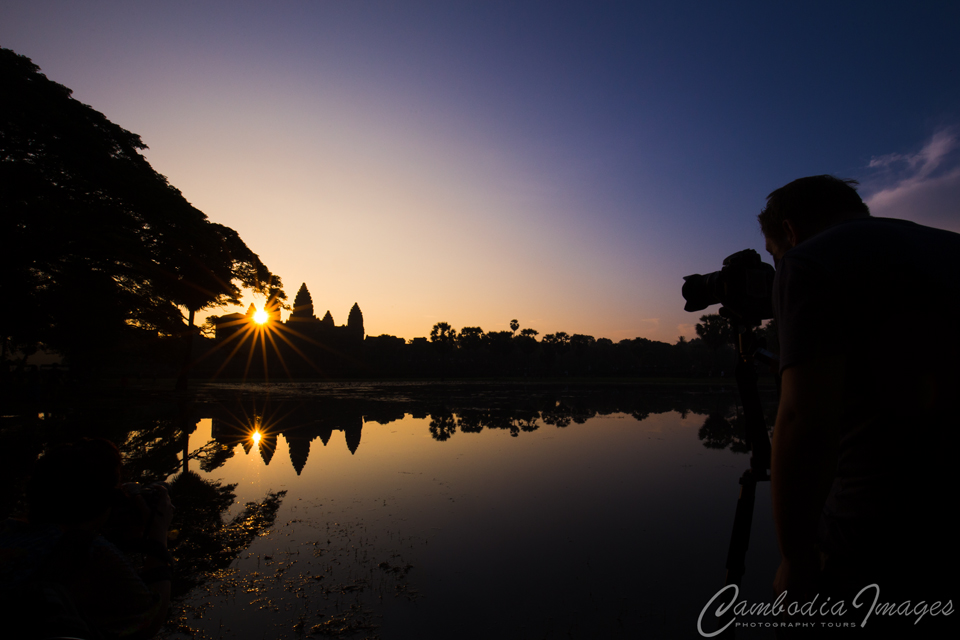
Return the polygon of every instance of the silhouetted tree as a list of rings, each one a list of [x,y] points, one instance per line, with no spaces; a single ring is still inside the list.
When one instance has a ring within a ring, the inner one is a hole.
[[[702,315],[699,322],[695,328],[697,334],[703,341],[706,346],[715,351],[725,344],[731,343],[735,338],[730,327],[728,320],[717,314]]]
[[[156,335],[192,334],[194,313],[208,306],[238,302],[243,287],[262,292],[278,282],[233,229],[211,222],[150,166],[141,153],[146,147],[138,136],[107,120],[101,113],[71,98],[71,90],[47,79],[28,58],[0,48],[0,222],[0,298],[17,302],[19,312],[0,315],[0,334],[18,347],[43,342],[76,360],[102,350],[134,326]]]
[[[468,350],[477,350],[483,346],[485,339],[485,335],[483,331],[480,327],[463,327],[458,337],[458,343],[461,348]]]
[[[575,334],[569,338],[570,345],[576,352],[584,352],[596,343],[595,337],[581,334]]]
[[[508,331],[499,331],[497,332],[488,332],[487,337],[492,352],[502,357],[510,354],[513,348],[513,334]]]
[[[441,359],[441,377],[445,377],[447,360],[450,351],[455,347],[457,338],[456,332],[448,322],[438,322],[433,326],[430,336],[430,340],[434,347],[439,351]]]
[[[450,324],[446,322],[438,322],[432,328],[430,336],[430,341],[435,345],[442,350],[447,349],[455,344],[457,335],[456,330],[452,328]]]
[[[519,328],[519,324],[518,320],[514,319],[510,321],[510,327],[511,331],[515,334]]]
[[[562,363],[562,357],[568,351],[570,344],[570,339],[568,334],[564,332],[558,332],[553,334],[549,334],[544,337],[541,343],[545,350],[544,355],[548,360],[552,362],[554,356],[558,359],[558,363]],[[565,370],[560,371],[565,373]]]
[[[519,347],[520,351],[528,357],[536,351],[538,344],[535,337],[539,333],[535,330],[530,328],[526,328],[520,331],[520,335],[514,339]]]
[[[569,345],[570,341],[569,335],[564,332],[558,332],[554,334],[549,334],[544,337],[543,343],[557,347],[565,347]]]
[[[529,376],[535,368],[536,364],[535,354],[540,346],[535,337],[538,333],[535,329],[525,328],[518,333],[513,339],[514,344],[522,355],[521,361],[522,365],[522,373]]]

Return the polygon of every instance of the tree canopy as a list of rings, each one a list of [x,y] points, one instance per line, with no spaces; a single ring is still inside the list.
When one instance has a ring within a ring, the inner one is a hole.
[[[700,323],[696,324],[695,329],[698,336],[710,349],[717,350],[723,345],[735,342],[736,338],[727,319],[717,314],[709,314],[700,317]]]
[[[0,268],[0,296],[18,311],[0,315],[0,337],[16,348],[27,348],[42,343],[69,355],[88,348],[98,348],[130,327],[145,329],[155,335],[174,335],[185,330],[198,309],[225,303],[237,303],[244,287],[284,299],[281,283],[231,228],[212,222],[151,166],[140,152],[147,148],[138,136],[109,121],[104,115],[72,98],[71,90],[46,78],[29,59],[6,49],[0,49]]]
[[[455,344],[457,338],[457,334],[456,330],[452,328],[450,324],[446,322],[438,322],[432,328],[430,336],[430,341],[441,348],[449,347]]]

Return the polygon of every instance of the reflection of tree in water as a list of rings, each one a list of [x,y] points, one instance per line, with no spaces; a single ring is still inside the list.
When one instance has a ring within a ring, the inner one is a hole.
[[[572,415],[568,408],[560,402],[554,407],[541,411],[541,418],[545,424],[562,428],[570,425],[572,419]]]
[[[463,433],[480,433],[484,428],[497,429],[508,431],[512,437],[517,437],[521,431],[526,432],[534,431],[539,428],[538,421],[541,413],[525,409],[518,409],[514,411],[503,409],[491,410],[463,409],[456,414],[456,424]]]
[[[170,496],[177,508],[172,527],[180,531],[172,552],[178,561],[174,585],[174,595],[182,594],[215,576],[216,572],[226,568],[257,535],[272,525],[285,491],[270,494],[261,502],[249,502],[241,512],[228,523],[223,522],[223,515],[236,499],[235,484],[222,485],[220,482],[205,480],[191,470],[177,475],[170,483]]]
[[[273,452],[281,434],[288,445],[290,462],[299,475],[321,446],[328,446],[333,431],[341,431],[349,451],[358,452],[364,424],[377,423],[385,425],[409,415],[429,420],[428,429],[433,439],[444,443],[458,431],[480,434],[485,428],[506,431],[513,438],[547,425],[565,429],[575,423],[581,425],[597,415],[625,414],[639,421],[667,412],[709,414],[699,436],[708,448],[728,448],[734,452],[746,452],[745,432],[736,411],[737,397],[733,388],[639,387],[632,385],[510,385],[451,383],[440,385],[358,385],[343,389],[331,384],[329,393],[315,397],[297,393],[290,395],[223,393],[231,397],[216,398],[212,392],[134,412],[126,410],[84,421],[98,429],[91,434],[117,441],[127,461],[131,480],[163,479],[187,468],[212,473],[239,452],[237,443],[250,455],[256,447],[265,464],[279,464]],[[212,440],[189,451],[185,448],[201,417],[212,418]],[[258,446],[250,437],[255,430],[262,434]]]
[[[183,470],[197,461],[204,472],[218,468],[233,454],[234,447],[226,448],[214,440],[190,450],[187,443],[199,420],[189,402],[158,403],[147,406],[102,400],[89,407],[76,407],[63,412],[45,411],[43,419],[24,420],[25,433],[15,425],[0,432],[0,447],[11,456],[19,456],[24,464],[9,467],[18,475],[3,486],[3,518],[15,508],[33,462],[42,451],[82,437],[103,437],[115,442],[123,455],[125,479],[147,483],[166,479],[179,472],[170,482],[171,497],[176,507],[172,529],[179,531],[170,548],[176,562],[172,587],[174,598],[185,596],[189,591],[219,577],[252,541],[272,526],[284,492],[270,493],[261,502],[249,503],[232,521],[224,522],[223,515],[235,501],[234,486],[204,480],[194,472]],[[190,632],[184,608],[174,603],[167,631]]]
[[[248,416],[255,414],[272,416],[269,422],[270,441],[282,434],[289,445],[291,458],[298,475],[305,466],[313,443],[319,437],[325,447],[333,430],[342,430],[352,453],[358,451],[363,423],[387,424],[408,415],[429,420],[428,427],[431,436],[440,443],[449,440],[457,430],[466,433],[480,433],[486,428],[507,431],[513,438],[544,425],[566,428],[573,424],[583,424],[598,415],[627,414],[642,422],[651,415],[674,411],[685,417],[690,413],[705,414],[716,412],[736,426],[737,419],[731,416],[737,403],[732,388],[640,387],[633,385],[553,385],[545,384],[517,385],[454,383],[438,385],[370,384],[351,386],[347,391],[331,384],[328,394],[315,397],[296,396],[272,400],[261,397],[252,411],[239,397],[206,403],[203,411],[214,417],[214,438],[230,450],[198,452],[202,466],[208,459],[210,471],[234,451],[236,442],[241,442],[246,450],[250,450]],[[735,451],[745,450],[742,434],[736,430],[733,435],[713,438],[714,443],[726,442]],[[265,462],[269,462],[270,452],[261,451]]]
[[[721,414],[717,412],[712,412],[708,416],[699,431],[698,435],[705,447],[713,449],[723,449],[730,445],[732,441],[733,428],[729,421]]]
[[[166,478],[186,468],[211,473],[240,452],[235,445],[263,458],[264,464],[280,464],[273,454],[280,435],[288,445],[290,462],[299,475],[321,446],[328,446],[333,432],[340,431],[351,453],[358,452],[365,423],[388,424],[409,415],[428,419],[428,431],[437,442],[448,441],[457,430],[475,434],[487,429],[507,431],[513,438],[547,425],[562,428],[584,423],[598,415],[626,414],[640,421],[664,412],[719,414],[710,417],[701,432],[701,439],[711,448],[729,447],[733,452],[746,451],[743,430],[735,415],[736,397],[733,388],[641,387],[634,385],[559,385],[543,384],[513,385],[450,383],[441,385],[367,384],[344,387],[316,385],[317,395],[311,396],[292,386],[285,397],[277,393],[244,393],[216,387],[199,395],[146,406],[130,404],[105,409],[102,403],[91,413],[51,414],[37,424],[45,439],[66,438],[70,430],[115,441],[124,455],[131,480],[146,481]],[[187,451],[188,437],[195,431],[200,417],[212,419],[212,441]],[[261,433],[259,447],[250,437],[255,430]]]
[[[698,432],[698,436],[705,447],[712,449],[724,449],[729,447],[734,453],[750,453],[750,447],[746,439],[746,422],[744,417],[737,413],[732,419],[725,418],[723,413],[715,411],[709,414]]]
[[[210,473],[224,465],[226,461],[232,458],[235,452],[235,448],[217,442],[213,440],[204,447],[204,455],[198,456],[201,470],[206,473]]]
[[[248,503],[237,516],[225,523],[222,516],[235,501],[235,485],[223,485],[217,481],[205,480],[188,467],[197,462],[201,470],[208,473],[217,469],[234,455],[235,448],[213,440],[193,449],[188,448],[189,436],[195,431],[199,418],[193,413],[195,406],[182,402],[164,418],[126,423],[137,428],[130,430],[124,435],[114,433],[123,456],[125,469],[130,478],[145,483],[165,479],[177,472],[169,482],[171,498],[176,507],[172,529],[179,530],[170,550],[177,561],[172,588],[173,598],[182,597],[195,588],[217,578],[257,536],[272,526],[284,492],[270,493],[261,501]],[[185,629],[185,615],[175,604],[167,627]],[[261,456],[272,457],[269,435],[265,433],[266,445],[261,441]]]
[[[484,427],[484,421],[481,412],[467,410],[457,415],[457,423],[461,432],[468,433],[478,433],[482,431]]]
[[[433,438],[439,441],[444,441],[450,438],[456,432],[457,426],[457,422],[452,412],[450,412],[442,409],[434,414],[430,423],[429,429]]]
[[[725,418],[737,404],[731,392],[697,394],[689,393],[638,393],[620,389],[607,389],[605,393],[580,393],[568,390],[510,398],[510,404],[500,401],[501,406],[485,409],[471,407],[459,408],[456,399],[447,398],[439,409],[427,403],[425,413],[431,417],[430,432],[437,441],[445,441],[452,435],[451,412],[459,430],[465,433],[480,433],[484,428],[506,430],[515,438],[521,433],[535,431],[543,424],[564,429],[572,424],[583,424],[595,416],[623,413],[642,421],[653,415],[676,410],[683,418],[690,413],[717,413],[713,420],[718,422],[709,424],[703,434],[714,433],[709,446],[717,448],[729,447],[736,452],[746,452],[745,433],[740,417]],[[716,406],[725,405],[726,409],[718,412]]]
[[[166,627],[169,632],[192,633],[185,598],[197,588],[221,578],[223,573],[254,539],[272,526],[285,491],[270,493],[261,501],[248,503],[230,522],[224,522],[224,515],[236,499],[234,484],[223,485],[218,481],[205,480],[188,467],[197,462],[201,470],[208,473],[217,469],[234,455],[235,447],[212,440],[192,450],[187,446],[189,435],[195,430],[198,418],[188,418],[182,414],[172,419],[152,421],[129,433],[120,447],[132,477],[143,482],[166,478],[179,471],[169,482],[171,498],[176,507],[172,529],[179,531],[171,546],[171,552],[176,560],[172,590],[173,603]],[[265,434],[266,444],[261,439],[260,450],[266,461],[272,456],[270,436]]]
[[[536,431],[539,427],[536,416],[528,416],[524,417],[519,417],[516,419],[521,431],[528,432]]]
[[[170,483],[171,498],[176,506],[175,519],[171,527],[180,531],[172,551],[177,561],[173,591],[173,597],[181,596],[197,586],[215,578],[221,570],[226,569],[240,553],[262,532],[272,526],[284,492],[271,493],[261,502],[247,504],[241,512],[228,523],[223,522],[223,515],[234,502],[236,484],[223,485],[218,481],[207,481],[190,470],[177,475]]]
[[[428,419],[430,434],[440,442],[449,439],[456,430],[477,434],[485,429],[500,429],[515,437],[547,425],[559,427],[581,424],[598,415],[630,415],[639,420],[670,411],[708,415],[699,433],[706,446],[746,451],[742,426],[735,413],[734,389],[639,389],[634,386],[518,385],[514,387],[449,384],[420,393],[412,386],[362,388],[315,398],[295,396],[284,399],[259,394],[253,411],[236,396],[224,402],[209,394],[195,404],[177,403],[103,409],[88,414],[52,415],[28,424],[44,435],[44,445],[54,440],[48,434],[66,438],[78,433],[108,437],[120,444],[134,479],[144,482],[180,472],[172,482],[179,535],[172,548],[177,560],[175,594],[192,594],[178,603],[167,633],[194,633],[193,615],[202,615],[220,589],[230,597],[250,593],[261,603],[265,589],[311,595],[300,622],[300,634],[322,635],[338,629],[372,630],[376,620],[369,603],[409,584],[404,573],[410,566],[368,542],[358,557],[356,548],[366,524],[350,523],[348,528],[330,530],[327,521],[287,523],[318,542],[310,566],[302,555],[262,555],[250,561],[241,553],[255,536],[272,526],[283,494],[268,494],[262,502],[250,504],[236,518],[225,522],[225,515],[234,498],[234,486],[206,481],[191,472],[183,473],[184,466],[210,474],[239,452],[236,443],[249,450],[255,446],[248,436],[250,417],[260,416],[259,424],[269,430],[268,441],[283,435],[290,448],[291,462],[299,474],[313,445],[314,458],[330,440],[332,431],[342,431],[351,451],[358,450],[361,427],[374,421],[384,425],[409,415]],[[213,419],[214,440],[189,449],[185,446],[200,417]],[[19,433],[31,452],[38,451],[37,442],[25,432],[4,429],[0,443],[9,443],[8,434]],[[258,562],[255,572],[245,572],[244,563]],[[272,465],[286,463],[282,454],[273,458]],[[298,561],[297,570],[281,573]]]
[[[115,432],[106,436],[117,444],[124,458],[124,468],[130,480],[143,482],[164,479],[182,468],[184,441],[195,426],[195,422],[187,423],[178,419],[165,417],[131,424],[126,433]],[[206,454],[205,450],[200,455]]]

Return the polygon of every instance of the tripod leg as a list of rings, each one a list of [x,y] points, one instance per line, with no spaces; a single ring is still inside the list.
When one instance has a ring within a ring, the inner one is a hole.
[[[740,477],[740,491],[737,503],[733,528],[729,545],[726,567],[727,571],[725,585],[735,584],[739,587],[745,571],[745,557],[748,549],[755,501],[756,480],[750,468]],[[719,620],[718,628],[722,628],[730,622],[734,615],[731,607]],[[725,638],[734,638],[734,626],[730,625],[720,637]]]

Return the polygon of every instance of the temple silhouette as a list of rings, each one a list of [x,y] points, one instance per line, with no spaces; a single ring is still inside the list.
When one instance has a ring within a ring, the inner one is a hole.
[[[203,355],[198,361],[197,372],[220,377],[282,378],[288,376],[303,377],[328,377],[356,374],[361,368],[361,353],[365,335],[362,312],[356,303],[350,308],[346,324],[337,326],[329,309],[321,319],[315,315],[313,301],[307,285],[303,282],[295,298],[291,315],[285,322],[281,321],[279,300],[268,300],[263,309],[269,318],[262,324],[267,330],[258,333],[254,328],[261,325],[253,320],[257,310],[252,303],[244,314],[236,313],[211,318],[215,333],[214,341],[205,347]]]
[[[180,359],[176,369],[172,368],[178,346],[157,358],[159,366],[132,360],[128,376],[157,375],[163,365],[180,378],[253,381],[416,378],[429,379],[524,378],[590,378],[711,377],[731,368],[736,361],[736,351],[726,342],[711,345],[701,338],[669,344],[644,338],[626,339],[615,343],[610,339],[560,332],[536,339],[538,332],[530,328],[517,332],[520,323],[512,322],[510,330],[484,332],[480,327],[463,327],[458,333],[445,322],[435,324],[429,338],[419,336],[410,340],[390,335],[366,336],[363,315],[356,302],[348,312],[346,324],[338,325],[329,309],[320,318],[305,282],[298,289],[289,318],[282,322],[280,300],[269,299],[261,312],[251,305],[246,312],[210,317],[214,338],[195,334],[186,351],[192,356]]]

